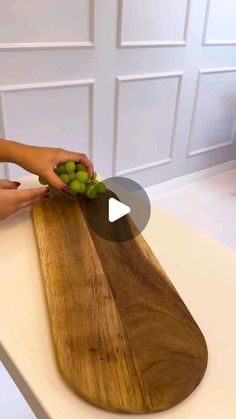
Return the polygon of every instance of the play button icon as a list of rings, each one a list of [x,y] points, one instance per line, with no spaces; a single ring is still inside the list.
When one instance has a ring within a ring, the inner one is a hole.
[[[130,213],[131,210],[129,206],[126,205],[114,198],[109,198],[109,203],[108,218],[110,222],[114,222],[126,215]]]
[[[103,180],[108,190],[104,193],[100,194],[93,200],[81,200],[81,206],[87,222],[90,232],[110,241],[120,242],[130,240],[140,234],[146,226],[150,217],[151,208],[149,199],[144,189],[137,183],[129,178],[121,177],[113,177]]]

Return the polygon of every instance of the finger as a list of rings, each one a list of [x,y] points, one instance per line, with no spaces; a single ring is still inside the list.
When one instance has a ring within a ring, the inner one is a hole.
[[[16,191],[17,195],[17,202],[19,205],[24,202],[30,201],[35,199],[43,197],[44,195],[48,193],[49,189],[49,187],[38,187],[40,188],[36,188],[24,189]]]
[[[17,189],[20,185],[20,183],[18,182],[8,180],[4,179],[0,179],[0,189]]]
[[[93,165],[89,158],[84,154],[82,153],[66,152],[66,154],[61,156],[60,157],[60,162],[64,163],[65,162],[68,160],[70,160],[78,162],[82,162],[85,166],[90,177],[93,175],[94,169]]]
[[[21,202],[18,206],[18,209],[20,209],[28,207],[34,204],[39,201],[40,201],[44,198],[48,198],[50,196],[47,194],[46,193],[43,197],[37,198],[30,200]]]
[[[94,169],[92,162],[90,161],[86,155],[80,155],[79,161],[83,163],[85,166],[87,170],[89,176],[91,177],[93,175]]]
[[[53,187],[65,193],[67,193],[69,190],[67,185],[61,181],[61,179],[55,174],[53,170],[52,170],[48,172],[47,172],[46,176],[45,176],[48,181],[49,184]]]

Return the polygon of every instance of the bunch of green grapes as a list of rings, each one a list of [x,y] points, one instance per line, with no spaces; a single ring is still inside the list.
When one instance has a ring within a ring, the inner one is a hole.
[[[106,191],[106,187],[104,183],[100,182],[96,179],[98,173],[94,172],[90,178],[83,163],[77,163],[73,161],[68,161],[65,163],[59,163],[53,171],[58,175],[62,182],[68,186],[70,194],[74,196],[82,195],[90,199],[95,199],[98,193],[103,193]],[[39,176],[39,182],[44,185],[48,184],[47,180]]]

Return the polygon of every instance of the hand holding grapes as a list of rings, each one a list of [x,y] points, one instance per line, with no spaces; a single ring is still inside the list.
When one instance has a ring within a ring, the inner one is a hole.
[[[0,160],[1,161],[7,161],[14,162],[30,172],[38,175],[46,179],[51,186],[64,192],[68,189],[61,179],[55,174],[54,169],[57,164],[66,162],[71,160],[83,163],[87,171],[89,176],[93,176],[93,165],[86,155],[82,153],[72,152],[58,148],[40,147],[30,146],[14,142],[10,142],[1,140],[0,147],[2,142],[5,147],[7,142],[9,152],[5,160]]]
[[[55,174],[54,169],[58,163],[65,162],[69,160],[73,160],[82,162],[87,171],[89,176],[93,176],[93,166],[92,164],[85,154],[72,152],[57,148],[36,147],[23,144],[13,141],[0,139],[0,162],[7,162],[14,163],[24,168],[30,172],[46,178],[50,186],[65,192],[69,189],[62,180]],[[6,218],[11,214],[23,208],[48,195],[49,187],[43,187],[31,189],[17,190],[19,183],[6,180],[0,180],[0,220]]]
[[[39,199],[48,196],[48,191],[54,188],[61,191],[75,195],[83,193],[90,199],[94,199],[98,192],[101,193],[105,192],[105,185],[96,181],[96,173],[91,162],[85,154],[65,150],[60,148],[40,147],[26,145],[13,141],[0,140],[0,162],[9,162],[17,164],[32,173],[37,174],[42,181],[43,185],[48,185],[51,187],[38,188],[21,190],[17,190],[19,183],[6,180],[0,181],[0,220],[6,218],[11,214],[24,207],[29,206]],[[64,168],[62,172],[58,173],[57,167]]]
[[[68,189],[67,193],[76,197],[81,195],[85,196],[90,199],[95,199],[98,194],[106,192],[106,185],[102,182],[100,182],[96,179],[98,174],[94,171],[92,176],[89,176],[85,166],[82,162],[78,163],[72,160],[70,160],[65,163],[60,163],[54,168],[54,172],[67,187]],[[54,192],[54,188],[52,188],[47,179],[43,178],[40,175],[38,179],[42,185],[49,185],[52,192]]]

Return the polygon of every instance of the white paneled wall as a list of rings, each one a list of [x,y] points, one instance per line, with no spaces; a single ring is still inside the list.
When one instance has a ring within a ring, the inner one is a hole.
[[[236,11],[236,0],[208,0],[206,18],[205,22],[204,41],[206,45],[236,45],[236,27],[235,23]]]
[[[185,44],[187,36],[189,14],[190,8],[190,0],[184,0],[123,0],[121,3],[120,15],[121,13],[120,26],[120,42],[121,46],[141,46],[164,45],[168,46],[173,45],[181,45]]]
[[[35,1],[12,0],[1,5],[0,24],[0,130],[3,137],[16,139],[33,144],[57,146],[86,152],[93,159],[96,169],[105,177],[114,174],[126,175],[146,186],[222,163],[236,157],[235,130],[236,92],[236,0],[122,0],[49,0]],[[25,172],[9,164],[5,174],[14,177],[21,176]],[[0,177],[3,171],[0,165]]]
[[[236,67],[231,69],[200,70],[196,90],[192,122],[191,133],[189,139],[189,156],[198,154],[228,146],[234,142],[236,134]]]
[[[156,166],[171,161],[172,157],[172,148],[175,137],[175,131],[177,116],[180,87],[180,81],[183,73],[155,74],[146,75],[142,77],[138,76],[121,78],[118,79],[117,94],[116,125],[116,134],[114,152],[114,175],[119,175],[126,174]],[[162,141],[157,142],[157,138],[162,139]],[[131,162],[135,163],[135,166],[131,165]]]
[[[93,43],[94,11],[93,13],[94,4],[94,0],[71,0],[67,1],[63,0],[31,0],[15,0],[8,2],[2,2],[1,6],[0,23],[0,47],[5,48],[18,48],[63,46],[88,46]]]
[[[24,138],[24,143],[31,144],[37,143],[45,147],[49,145],[63,147],[69,149],[73,149],[73,144],[79,143],[82,150],[87,154],[92,156],[93,142],[93,109],[94,105],[93,101],[94,97],[93,90],[94,80],[79,80],[79,81],[56,83],[41,83],[29,85],[4,87],[2,94],[3,128],[10,138]],[[9,172],[10,178],[22,175],[22,170],[15,165],[11,165]]]

